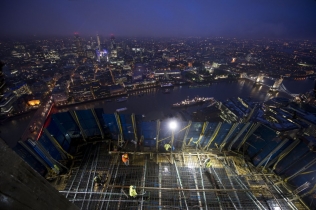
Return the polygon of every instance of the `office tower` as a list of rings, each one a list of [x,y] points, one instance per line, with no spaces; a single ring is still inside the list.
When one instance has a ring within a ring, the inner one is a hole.
[[[76,50],[79,57],[84,56],[84,51],[82,46],[82,42],[80,37],[79,34],[75,33],[74,37],[74,41],[76,46]]]
[[[115,38],[113,34],[112,33],[110,38],[111,44],[111,50],[115,50],[116,48]]]
[[[101,51],[100,42],[100,38],[98,34],[97,33],[97,38],[98,50]]]

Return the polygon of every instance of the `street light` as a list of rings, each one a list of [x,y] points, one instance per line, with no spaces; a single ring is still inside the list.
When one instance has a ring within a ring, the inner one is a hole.
[[[171,121],[169,124],[169,128],[170,128],[172,133],[171,136],[171,143],[170,158],[171,164],[173,164],[173,155],[172,153],[173,149],[174,135],[174,131],[177,127],[177,125],[176,121]]]

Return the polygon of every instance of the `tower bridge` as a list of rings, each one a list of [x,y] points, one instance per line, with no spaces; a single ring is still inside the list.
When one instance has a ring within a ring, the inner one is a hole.
[[[258,73],[260,74],[256,77],[251,77],[246,74],[246,73],[242,73],[244,74],[241,74],[241,78],[244,78],[252,81],[256,83],[254,84],[259,84],[264,85],[270,88],[270,91],[275,92],[283,92],[294,97],[298,96],[300,94],[294,94],[289,91],[284,85],[282,82],[283,82],[283,78],[282,77],[280,78],[279,79],[267,76],[266,76],[262,73]],[[274,84],[271,86],[263,83],[263,79],[266,78],[274,81]]]

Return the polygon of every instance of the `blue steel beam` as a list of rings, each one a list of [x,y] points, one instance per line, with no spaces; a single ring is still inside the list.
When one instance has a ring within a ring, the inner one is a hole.
[[[274,170],[279,162],[280,161],[290,153],[300,142],[300,140],[296,140],[294,141],[280,154],[272,160],[267,164],[267,167],[269,167],[273,164],[274,164],[273,168]]]
[[[186,131],[184,136],[181,150],[183,151],[186,145],[186,139],[188,135],[192,122],[193,121],[189,121],[187,126]]]
[[[285,140],[282,140],[280,144],[276,147],[264,158],[260,161],[256,167],[260,167],[265,161],[275,153],[281,148],[290,140],[286,139],[283,139]]]
[[[45,127],[43,130],[45,134],[52,143],[54,145],[61,155],[63,159],[67,159],[68,158],[73,159],[73,156],[72,156],[64,150],[58,142],[49,132]]]
[[[38,155],[29,148],[24,141],[19,141],[18,143],[26,150],[37,160],[44,166],[46,167],[47,171],[49,171],[51,169],[49,165]]]
[[[136,142],[138,142],[137,129],[135,117],[135,116],[134,112],[131,116],[133,129],[134,133],[134,137]]]
[[[306,146],[305,149],[305,150],[300,153],[295,153],[296,151],[296,150],[292,153],[290,154],[295,154],[295,158],[296,159],[289,160],[291,161],[287,164],[283,164],[286,166],[281,167],[280,165],[281,169],[280,170],[276,170],[274,167],[273,168],[274,171],[275,169],[278,175],[280,175],[287,172],[289,170],[294,166],[302,161],[305,157],[309,155],[310,152]],[[288,158],[290,159],[294,156],[289,156]],[[285,157],[281,157],[280,162],[283,158]],[[275,167],[277,164],[276,162]],[[278,162],[279,164],[279,161]]]
[[[124,140],[123,136],[123,132],[120,118],[117,112],[114,113],[117,125],[119,129],[118,141],[118,145],[121,147],[122,147],[125,141]]]
[[[222,123],[223,122],[219,122],[214,132],[210,138],[208,143],[203,147],[203,150],[208,150],[209,147],[216,137],[221,127]]]
[[[306,170],[312,166],[316,163],[316,159],[311,160],[309,163],[308,163],[298,170],[293,174],[292,175],[287,177],[286,179],[285,177],[285,182],[286,182],[294,178],[299,175],[300,175],[300,173]]]
[[[69,112],[73,118],[79,128],[81,132],[81,134],[83,138],[83,139],[85,142],[87,137],[81,125],[78,117],[75,111],[76,110],[69,110]]]
[[[158,163],[158,152],[159,146],[158,148],[159,144],[158,145],[159,141],[158,143],[159,136],[160,126],[160,120],[157,120],[156,123],[156,154],[157,152],[156,161],[157,165]]]
[[[241,147],[247,140],[256,130],[261,124],[262,123],[256,123],[255,125],[254,123],[248,132],[244,137],[243,139],[239,144],[237,150],[239,151]]]
[[[91,111],[97,124],[101,134],[102,139],[104,139],[104,133],[101,126],[100,122],[95,112],[94,108],[92,108]]]
[[[196,142],[192,142],[196,144],[196,147],[197,149],[200,144],[200,140],[201,141],[205,134],[205,131],[208,126],[208,123],[210,122],[204,122],[203,125],[200,135],[197,141]]]
[[[222,150],[225,146],[227,141],[233,133],[237,127],[238,127],[239,123],[234,123],[233,125],[227,134],[225,138],[222,142],[220,146],[220,152],[222,152]]]
[[[252,123],[248,123],[250,122],[246,123],[243,127],[239,132],[235,138],[233,139],[229,145],[227,150],[230,151],[231,151],[231,149],[233,145],[240,137],[245,131]]]

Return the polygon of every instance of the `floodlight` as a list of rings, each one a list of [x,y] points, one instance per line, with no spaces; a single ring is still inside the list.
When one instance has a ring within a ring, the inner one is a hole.
[[[177,123],[175,121],[171,121],[169,124],[170,129],[173,130],[177,127]]]

